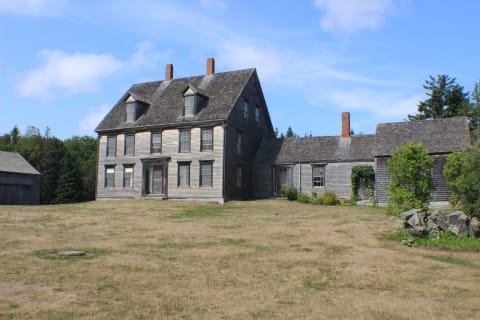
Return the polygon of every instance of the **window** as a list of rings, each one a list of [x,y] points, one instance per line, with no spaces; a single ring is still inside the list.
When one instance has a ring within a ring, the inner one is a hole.
[[[116,136],[108,136],[107,139],[107,151],[106,155],[109,156],[116,156]]]
[[[242,150],[242,133],[241,131],[237,131],[236,138],[236,148],[237,154],[241,154]]]
[[[248,101],[246,100],[244,100],[243,105],[243,119],[247,120],[248,118],[248,106],[249,108]]]
[[[190,152],[190,130],[182,130],[180,131],[179,144],[179,152]]]
[[[136,119],[136,115],[137,103],[134,101],[127,101],[126,106],[126,107],[127,122],[134,122]]]
[[[159,153],[161,152],[162,144],[162,134],[160,133],[152,133],[151,138],[151,153]]]
[[[209,129],[202,129],[201,132],[201,151],[209,150],[213,150],[213,129],[211,128],[207,128]]]
[[[241,166],[237,166],[237,173],[236,184],[237,188],[242,188],[242,168]]]
[[[123,186],[126,188],[132,188],[133,186],[133,165],[127,165],[129,166],[124,166],[124,173]]]
[[[190,162],[179,162],[178,165],[178,186],[181,187],[189,187],[190,185]]]
[[[317,167],[312,167],[312,181],[313,187],[323,187],[325,184],[325,167],[323,166],[315,166]]]
[[[133,135],[126,135],[125,138],[125,145],[124,154],[127,155],[134,155],[135,145],[135,136]]]
[[[195,95],[191,94],[184,96],[184,116],[193,116],[195,113]]]
[[[106,166],[105,169],[105,187],[113,187],[115,186],[114,182],[115,178],[115,170],[114,166]]]
[[[211,161],[201,161],[200,164],[200,186],[203,187],[210,187],[212,186],[212,182],[213,162]]]
[[[259,106],[256,106],[255,111],[255,121],[257,124],[258,126],[260,123],[260,111]]]

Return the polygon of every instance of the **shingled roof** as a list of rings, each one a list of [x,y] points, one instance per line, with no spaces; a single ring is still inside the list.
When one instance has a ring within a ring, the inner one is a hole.
[[[415,143],[422,142],[430,154],[439,154],[462,150],[471,144],[468,122],[467,117],[457,117],[441,119],[416,121],[378,124],[376,129],[375,150],[374,149],[375,156],[389,156],[398,148],[409,142]]]
[[[226,120],[235,104],[250,78],[256,73],[255,68],[235,71],[174,79],[167,81],[163,81],[135,84],[127,91],[101,122],[96,129],[98,133],[130,128],[143,128],[159,126],[172,126],[187,123],[215,120]],[[188,86],[196,88],[209,98],[207,106],[201,109],[195,116],[186,118],[181,115],[184,104],[183,94]],[[145,112],[133,123],[126,123],[125,118],[125,100],[130,96],[149,105]]]
[[[19,153],[13,152],[0,151],[0,172],[15,173],[29,174],[38,175],[40,174],[35,168],[22,157]]]
[[[338,136],[309,137],[305,138],[265,139],[263,140],[258,153],[255,159],[255,163],[263,163],[280,164],[304,162],[314,163],[329,162],[369,161],[373,161],[373,148],[375,139],[375,135],[354,135],[349,138],[342,138]]]

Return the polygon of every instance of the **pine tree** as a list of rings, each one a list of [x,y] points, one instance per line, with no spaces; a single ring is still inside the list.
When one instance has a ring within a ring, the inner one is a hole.
[[[418,106],[418,114],[414,115],[408,115],[409,121],[444,118],[459,116],[470,116],[470,104],[468,96],[468,93],[463,92],[463,87],[457,84],[455,78],[451,78],[447,75],[441,74],[443,75],[437,75],[437,79],[430,75],[423,86],[424,89],[429,90],[426,94],[429,98],[424,101],[421,101]]]
[[[58,185],[55,191],[55,195],[54,203],[72,203],[80,201],[80,195],[79,191],[81,186],[80,177],[78,170],[78,166],[74,157],[69,153],[71,152],[66,152],[62,160],[61,164],[61,168],[58,180]]]

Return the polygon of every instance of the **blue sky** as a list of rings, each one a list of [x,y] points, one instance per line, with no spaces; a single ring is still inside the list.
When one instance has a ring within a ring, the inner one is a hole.
[[[28,125],[36,126],[43,132],[48,125],[54,135],[63,139],[76,135],[95,135],[93,129],[131,84],[164,79],[166,63],[174,64],[174,78],[204,74],[207,57],[215,57],[217,72],[248,68],[257,68],[274,127],[284,133],[289,125],[299,134],[338,135],[341,130],[341,112],[350,111],[352,128],[357,133],[373,133],[378,122],[403,121],[407,115],[416,111],[418,102],[426,97],[422,85],[429,75],[448,74],[469,91],[480,78],[479,61],[480,0],[306,0],[302,1],[254,0],[195,0],[187,1],[135,0],[72,1],[66,0],[0,0],[0,67],[1,73],[0,134],[9,132],[17,124],[23,133]]]

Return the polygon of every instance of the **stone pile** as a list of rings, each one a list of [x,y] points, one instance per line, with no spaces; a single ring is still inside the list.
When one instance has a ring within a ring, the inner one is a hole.
[[[461,211],[456,211],[449,213],[445,212],[440,209],[437,209],[430,213],[425,213],[424,211],[417,209],[412,209],[400,214],[400,222],[404,228],[409,229],[415,236],[428,236],[434,238],[439,238],[441,233],[445,231],[449,231],[458,236],[465,237],[480,238],[480,220],[474,217],[470,218],[464,213]]]

